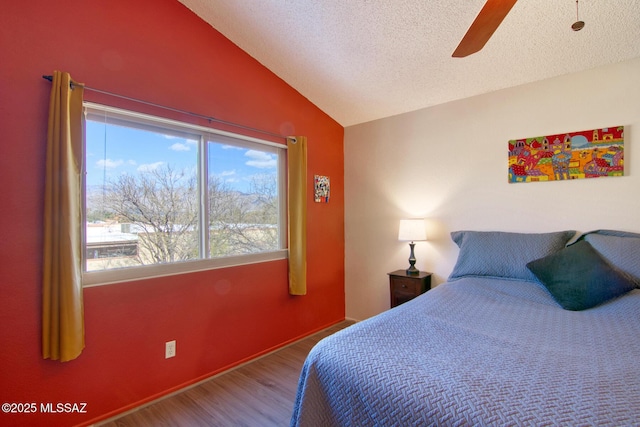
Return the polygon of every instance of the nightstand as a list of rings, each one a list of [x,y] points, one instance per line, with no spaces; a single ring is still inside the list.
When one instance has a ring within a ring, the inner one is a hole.
[[[398,270],[388,274],[390,279],[390,292],[391,308],[395,307],[416,297],[428,291],[431,287],[431,273],[421,271],[417,274],[407,274],[405,270]]]

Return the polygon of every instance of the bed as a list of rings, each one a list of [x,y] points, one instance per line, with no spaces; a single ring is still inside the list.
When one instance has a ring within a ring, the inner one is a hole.
[[[640,288],[640,234],[600,229],[577,237],[570,231],[536,234],[464,231],[451,233],[461,252],[449,280],[413,300],[347,328],[320,341],[309,354],[302,369],[291,426],[349,426],[508,425],[615,426],[640,425]]]

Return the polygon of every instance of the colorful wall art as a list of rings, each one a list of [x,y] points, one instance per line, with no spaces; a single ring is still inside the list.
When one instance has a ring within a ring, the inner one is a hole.
[[[619,176],[624,176],[624,126],[613,127],[530,138],[513,140],[509,140],[509,183],[548,181]]]
[[[314,195],[315,202],[322,203],[320,202],[328,203],[330,194],[330,179],[326,176],[314,175],[315,197]]]

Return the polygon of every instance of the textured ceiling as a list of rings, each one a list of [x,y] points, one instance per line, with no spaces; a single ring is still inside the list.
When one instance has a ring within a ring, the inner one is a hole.
[[[640,56],[640,0],[579,0],[579,17],[587,24],[581,32],[573,32],[570,27],[576,19],[576,4],[574,0],[519,0],[482,51],[465,58],[452,58],[451,54],[484,4],[482,0],[178,0],[297,90],[344,127],[484,93],[625,60]]]

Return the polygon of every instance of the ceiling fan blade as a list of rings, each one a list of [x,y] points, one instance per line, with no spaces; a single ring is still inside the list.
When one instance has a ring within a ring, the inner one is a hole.
[[[458,46],[451,56],[455,57],[465,57],[481,50],[496,30],[516,2],[518,0],[487,0],[487,1],[477,16]]]

